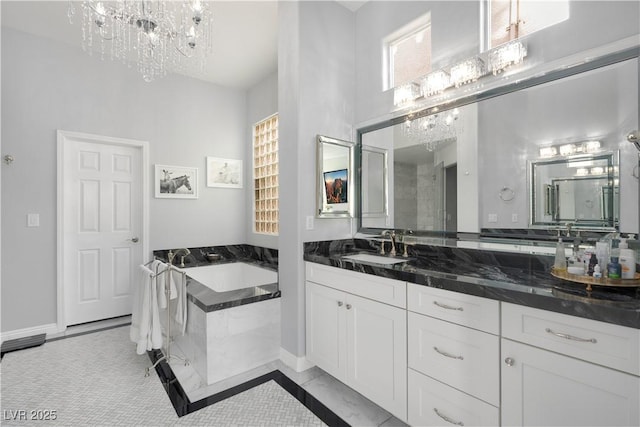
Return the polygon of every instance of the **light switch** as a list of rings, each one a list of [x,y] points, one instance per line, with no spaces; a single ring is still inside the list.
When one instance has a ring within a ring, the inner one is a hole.
[[[516,213],[512,213],[512,222],[517,223],[518,221],[518,214]]]
[[[498,219],[498,215],[495,213],[489,213],[488,216],[488,222],[491,223],[497,223]]]
[[[314,228],[314,217],[312,216],[307,216],[306,219],[306,229],[309,230],[313,230]]]
[[[31,214],[27,214],[27,227],[39,227],[39,214],[35,213],[29,213]]]

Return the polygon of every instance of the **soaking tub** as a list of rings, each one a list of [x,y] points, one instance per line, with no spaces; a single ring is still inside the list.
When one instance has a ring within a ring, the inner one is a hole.
[[[280,293],[278,289],[278,275],[274,269],[248,262],[232,262],[183,269],[187,276],[187,290],[188,298],[186,331],[184,336],[176,337],[176,342],[205,384],[211,384],[241,373],[278,359],[280,352]]]

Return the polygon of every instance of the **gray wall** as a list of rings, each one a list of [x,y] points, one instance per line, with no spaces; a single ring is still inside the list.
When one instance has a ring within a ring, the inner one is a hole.
[[[352,141],[354,110],[354,14],[335,2],[306,2],[283,2],[279,4],[279,43],[278,78],[280,121],[280,203],[279,278],[282,295],[282,347],[295,356],[305,355],[304,288],[304,268],[301,242],[308,241],[345,238],[351,236],[351,219],[314,219],[314,230],[306,230],[306,217],[314,216],[316,207],[316,135],[320,134]]]
[[[90,57],[81,49],[7,29],[2,27],[2,153],[15,155],[16,161],[10,166],[2,165],[2,332],[56,323],[56,130],[60,129],[149,141],[150,161],[148,172],[151,178],[154,163],[199,167],[199,200],[151,199],[149,249],[174,247],[242,243],[246,240],[247,203],[244,190],[207,188],[205,181],[205,156],[213,156],[245,160],[247,166],[245,144],[248,136],[246,95],[244,91],[225,88],[181,76],[171,76],[146,84],[135,70],[96,56]],[[26,228],[26,213],[40,213],[40,228]]]

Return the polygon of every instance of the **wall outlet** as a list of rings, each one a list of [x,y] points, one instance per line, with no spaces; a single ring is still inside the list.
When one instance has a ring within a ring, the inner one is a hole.
[[[518,214],[516,213],[512,213],[512,217],[511,218],[513,219],[511,219],[513,223],[517,223],[518,221]]]
[[[27,227],[39,227],[39,214],[35,213],[30,213],[32,214],[27,214]]]
[[[491,223],[497,223],[498,219],[498,215],[495,213],[492,213],[488,214],[488,222]]]
[[[314,216],[307,216],[306,219],[306,230],[313,230],[314,228]]]

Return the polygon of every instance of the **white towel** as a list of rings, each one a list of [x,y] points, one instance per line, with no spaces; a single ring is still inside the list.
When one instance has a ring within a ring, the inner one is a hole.
[[[184,335],[186,330],[187,314],[187,305],[186,282],[186,276],[181,270],[172,270],[172,282],[175,286],[177,295],[176,310],[174,319],[180,328],[181,334]]]
[[[158,260],[154,260],[151,265],[151,269],[156,273],[156,288],[159,308],[163,309],[167,307],[167,300],[165,290],[165,282],[167,273],[161,273],[167,270],[168,265]]]
[[[143,354],[147,351],[161,348],[163,339],[158,306],[157,283],[155,269],[150,269],[143,265],[140,265],[140,282],[134,292],[134,306],[132,312],[132,324],[130,330],[130,339],[136,343],[136,350],[137,354]]]
[[[139,280],[137,286],[134,286],[133,295],[132,317],[130,329],[130,340],[138,344],[142,338],[143,329],[142,328],[143,317],[145,313],[147,304],[144,303],[148,300],[145,297],[145,290],[151,288],[151,281],[154,274],[152,270],[143,265],[140,265],[139,270]],[[148,318],[145,318],[144,322],[145,326],[145,331],[148,327]]]

